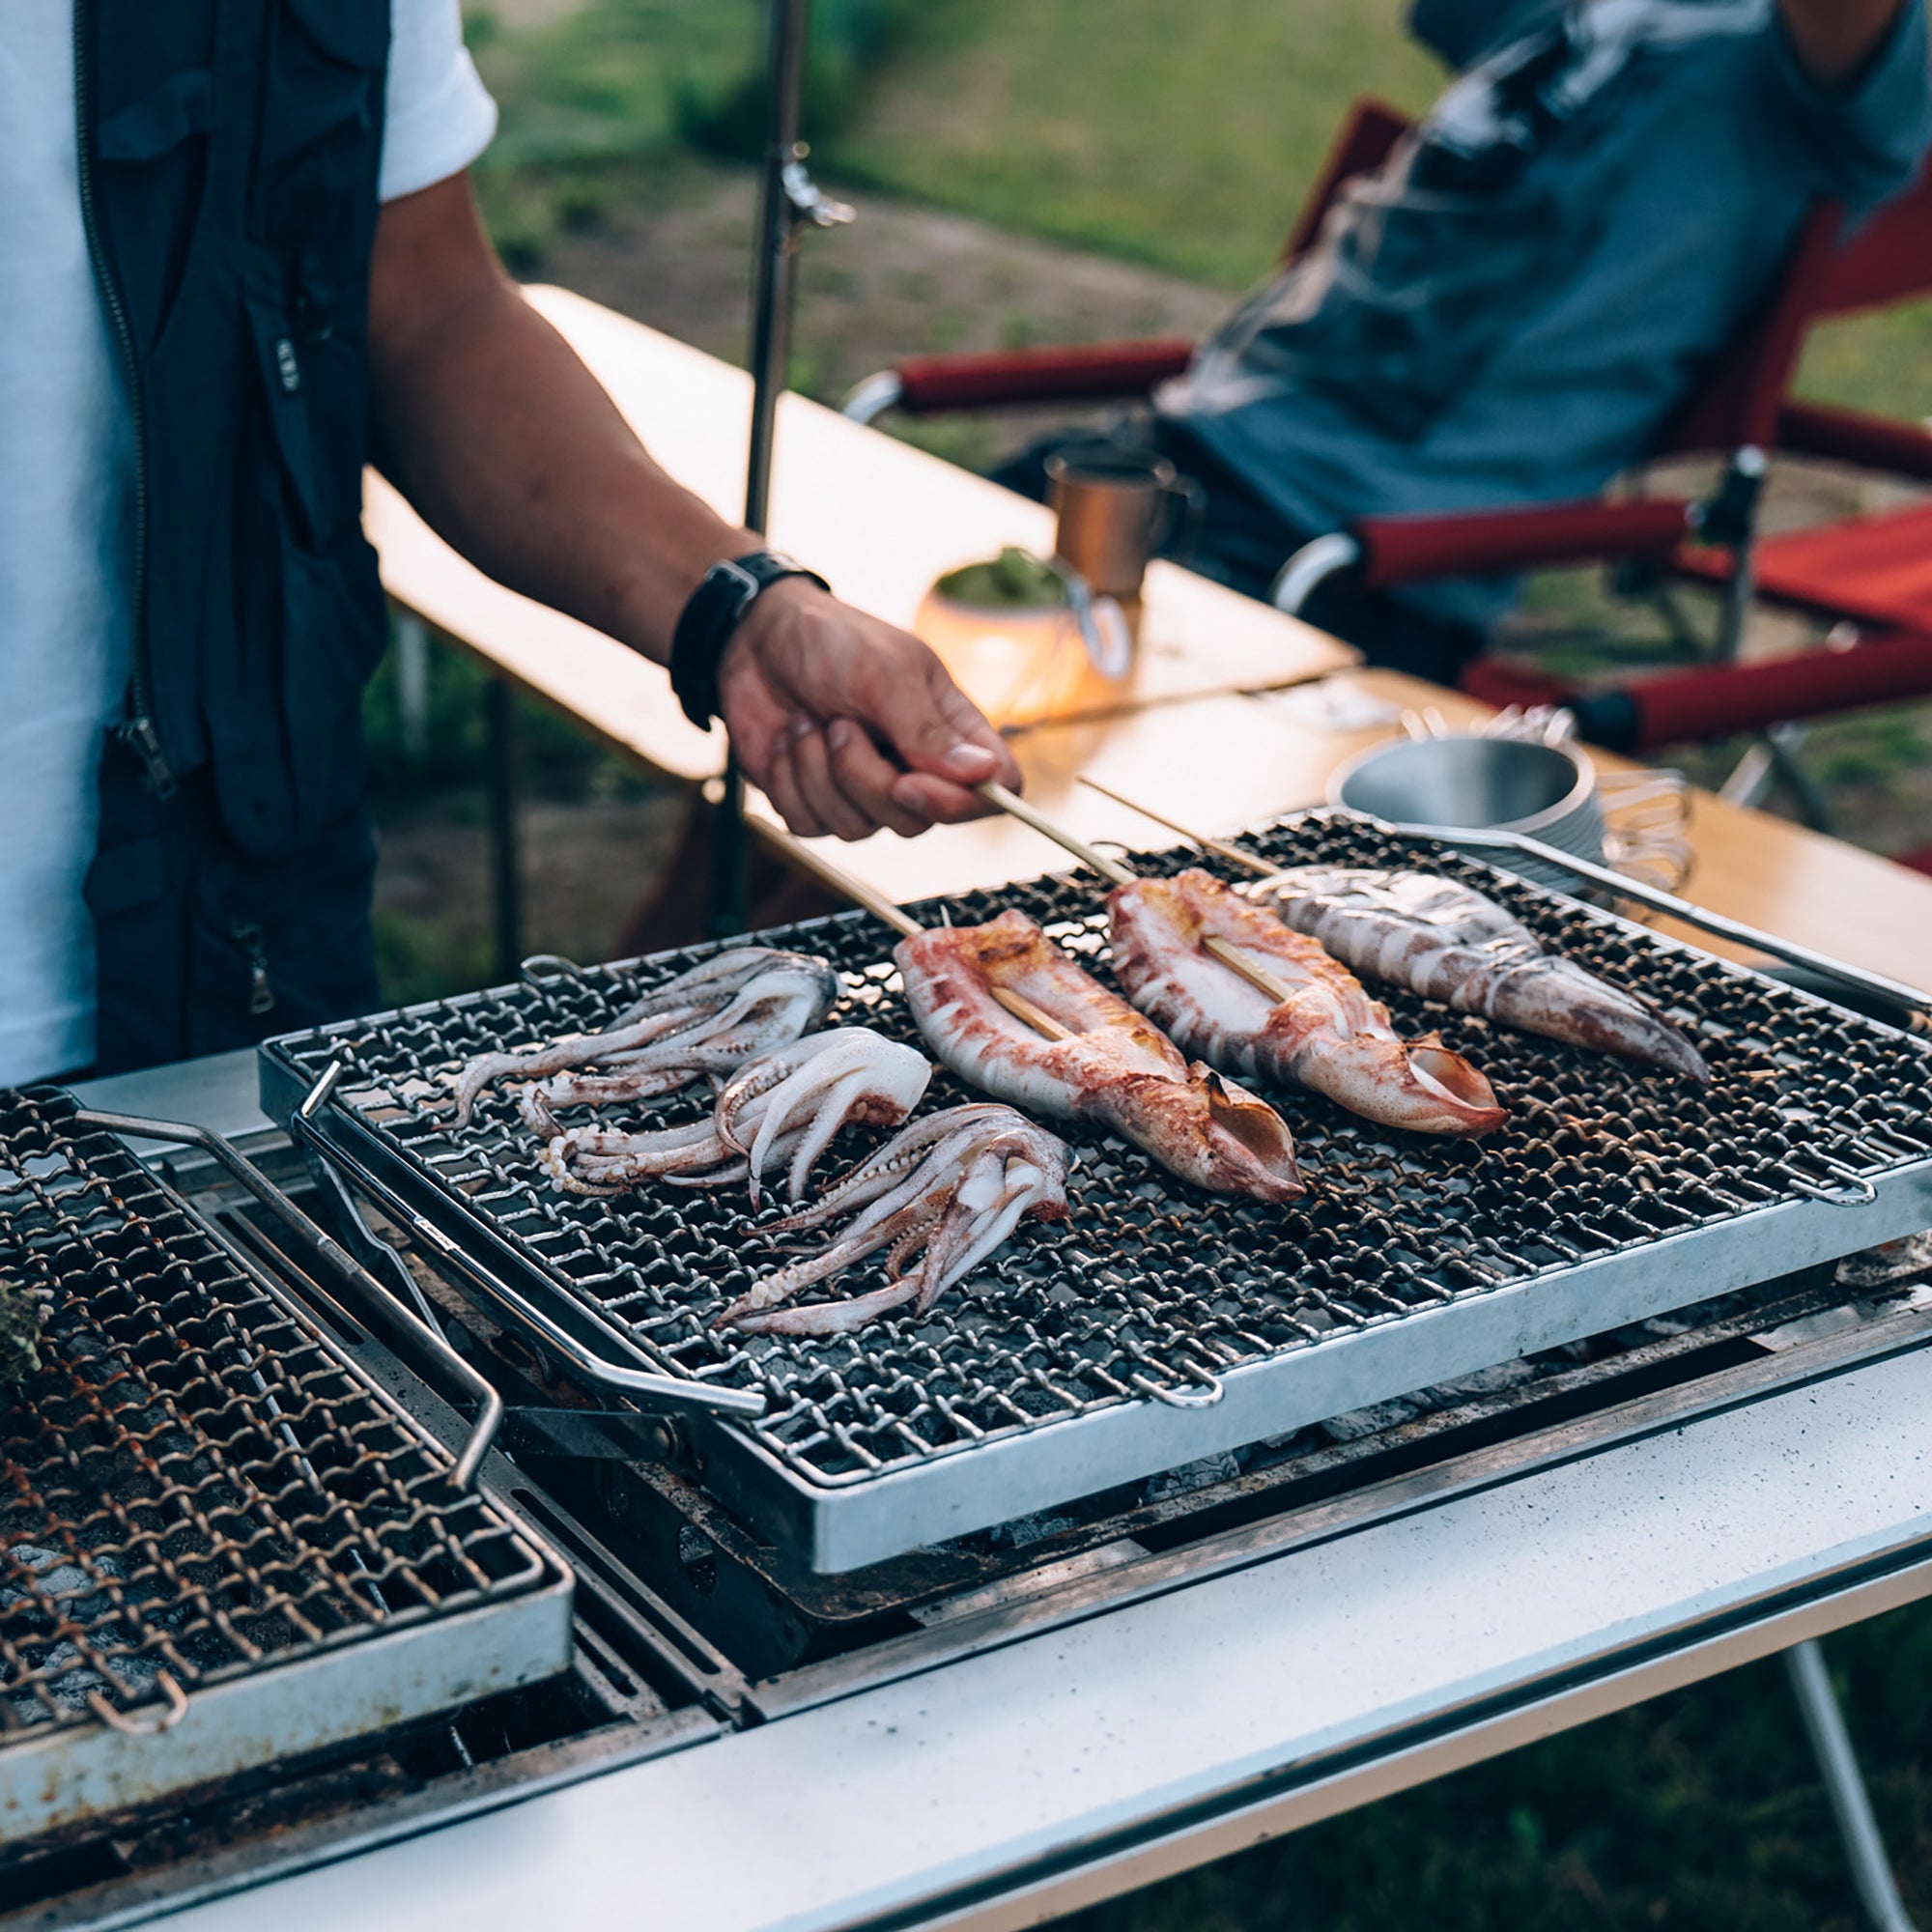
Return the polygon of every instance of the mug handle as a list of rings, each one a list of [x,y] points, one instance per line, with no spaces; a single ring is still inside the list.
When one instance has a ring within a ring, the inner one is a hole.
[[[1165,501],[1151,549],[1154,554],[1184,564],[1192,559],[1199,542],[1207,508],[1206,491],[1196,479],[1178,474],[1174,483],[1164,488]]]

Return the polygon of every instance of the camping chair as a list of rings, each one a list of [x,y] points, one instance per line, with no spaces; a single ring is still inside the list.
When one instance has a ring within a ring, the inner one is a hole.
[[[1932,550],[1918,580],[1926,621],[1856,650],[1808,657],[1803,688],[1775,684],[1784,666],[1731,663],[1756,584],[1773,596],[1798,582],[1776,539],[1753,573],[1754,517],[1769,447],[1781,446],[1932,476],[1932,434],[1787,400],[1786,390],[1806,327],[1817,315],[1877,305],[1932,283],[1932,190],[1924,181],[1839,246],[1840,212],[1823,203],[1808,215],[1777,290],[1742,331],[1719,370],[1660,440],[1656,454],[1715,451],[1728,455],[1719,487],[1705,502],[1648,497],[1552,504],[1466,516],[1370,519],[1318,539],[1283,567],[1274,601],[1293,611],[1324,577],[1348,568],[1372,586],[1442,576],[1628,557],[1719,584],[1725,597],[1718,665],[1632,688],[1623,700],[1639,708],[1635,744],[1715,735],[1817,710],[1932,691]],[[846,416],[868,424],[891,409],[916,415],[1046,403],[1141,399],[1187,367],[1195,346],[1189,338],[910,356],[855,385],[842,404]],[[1881,1932],[1910,1931],[1841,1714],[1815,1641],[1785,1653],[1786,1667],[1864,1911]],[[1284,266],[1307,249],[1344,185],[1386,160],[1410,125],[1395,108],[1369,98],[1356,101],[1278,258]],[[1496,689],[1496,701],[1546,700],[1553,680],[1529,692]],[[1919,273],[1910,280],[1890,252],[1903,246]],[[1482,696],[1486,660],[1464,683]],[[1635,697],[1675,689],[1671,703]]]

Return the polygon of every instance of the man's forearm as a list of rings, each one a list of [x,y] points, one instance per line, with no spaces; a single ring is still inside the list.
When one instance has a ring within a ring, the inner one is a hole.
[[[395,480],[440,535],[496,579],[667,663],[679,611],[711,564],[754,543],[656,467],[577,355],[507,281],[482,233],[465,179],[457,177],[384,206],[373,258],[368,330],[378,433]],[[1013,787],[1022,777],[1008,749],[923,641],[791,576],[759,595],[731,630],[717,659],[718,703],[743,772],[771,797],[796,833],[860,838],[882,826],[907,834],[986,810],[974,786],[990,778]]]
[[[1861,76],[1906,0],[1777,0],[1779,13],[1796,52],[1810,77],[1829,90],[1849,86]]]
[[[374,318],[372,355],[382,442],[395,481],[440,534],[497,580],[665,661],[676,612],[711,562],[748,548],[746,535],[668,476],[643,450],[606,394],[555,330],[501,276],[478,241],[479,270],[462,270],[461,296],[418,327],[408,315]],[[425,238],[406,234],[387,238],[397,247]]]

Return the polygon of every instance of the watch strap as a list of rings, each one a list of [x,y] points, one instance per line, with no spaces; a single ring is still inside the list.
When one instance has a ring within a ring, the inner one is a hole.
[[[827,581],[782,552],[768,549],[713,564],[685,605],[674,630],[668,668],[672,689],[686,716],[700,728],[708,728],[719,709],[719,667],[725,646],[757,598],[773,584],[791,577],[802,577],[829,591]]]

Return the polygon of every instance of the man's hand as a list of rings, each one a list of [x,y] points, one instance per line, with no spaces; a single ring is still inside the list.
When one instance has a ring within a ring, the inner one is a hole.
[[[971,787],[990,778],[1016,788],[1020,778],[1009,750],[925,645],[906,633],[840,604],[801,578],[781,582],[760,595],[727,646],[720,668],[720,705],[741,765],[798,835],[862,838],[882,825],[910,838],[934,823],[975,816],[986,809]]]

